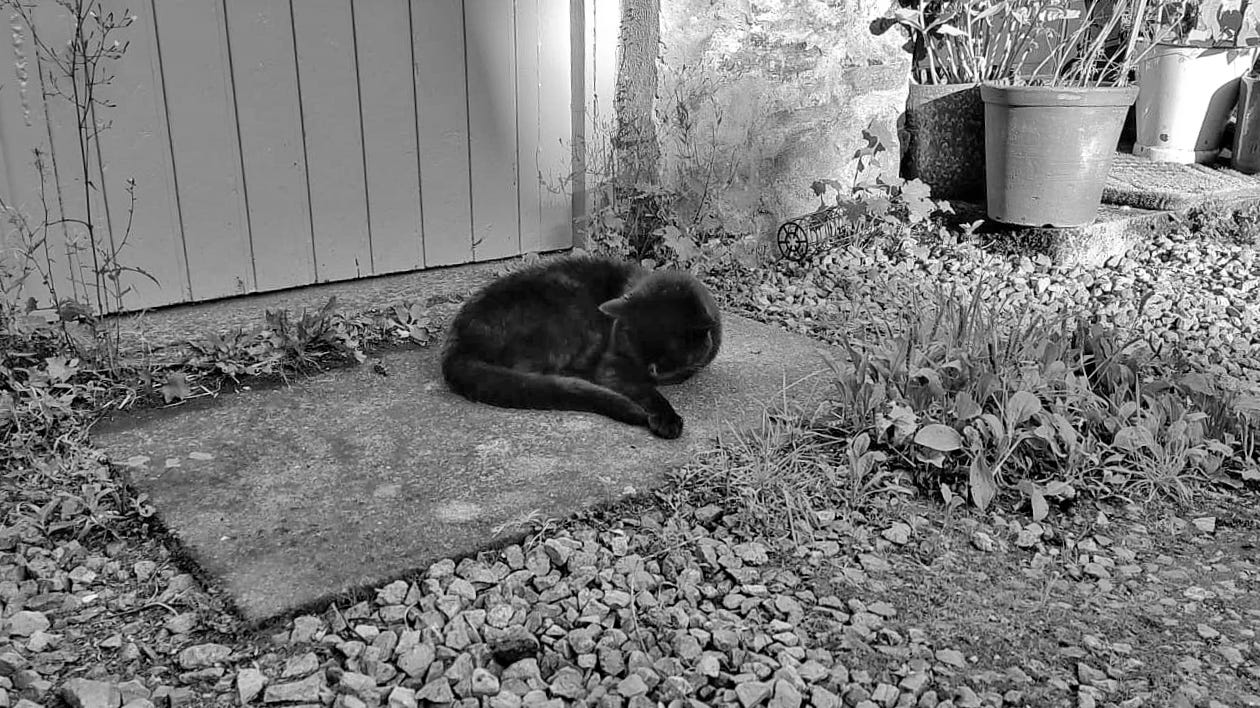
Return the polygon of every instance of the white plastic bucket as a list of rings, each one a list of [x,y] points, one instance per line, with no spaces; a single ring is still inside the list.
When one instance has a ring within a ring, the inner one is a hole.
[[[1162,45],[1157,46],[1139,62],[1137,81],[1140,89],[1136,104],[1136,135],[1134,154],[1165,162],[1202,163],[1215,160],[1222,146],[1224,128],[1237,100],[1240,77],[1249,71],[1255,54],[1255,48],[1211,48]]]

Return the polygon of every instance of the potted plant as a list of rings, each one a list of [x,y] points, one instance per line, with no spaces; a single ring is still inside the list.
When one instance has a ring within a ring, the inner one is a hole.
[[[1142,26],[1149,0],[1009,0],[1007,10],[1038,29],[1039,52],[1014,80],[984,83],[981,88],[985,109],[987,212],[996,221],[1027,226],[1071,227],[1091,223],[1096,216],[1126,113],[1139,92],[1130,82],[1133,67],[1142,55],[1135,32],[1124,29]]]
[[[876,34],[896,25],[905,29],[913,62],[905,116],[906,150],[904,169],[907,178],[918,178],[929,185],[935,198],[981,201],[984,195],[984,111],[979,90],[982,81],[1012,77],[1034,46],[1035,28],[1027,23],[1008,23],[1010,16],[1002,12],[1004,3],[987,0],[901,0],[875,25]]]
[[[1152,46],[1136,69],[1140,90],[1136,105],[1136,135],[1134,154],[1160,161],[1188,163],[1214,161],[1223,145],[1224,129],[1237,101],[1241,76],[1249,70],[1260,42],[1260,5],[1252,0],[1157,0],[1142,33]]]

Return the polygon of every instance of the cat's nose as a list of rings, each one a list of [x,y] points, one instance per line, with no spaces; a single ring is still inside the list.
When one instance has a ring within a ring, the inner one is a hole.
[[[648,364],[648,372],[650,376],[654,379],[659,379],[658,366],[654,363]]]

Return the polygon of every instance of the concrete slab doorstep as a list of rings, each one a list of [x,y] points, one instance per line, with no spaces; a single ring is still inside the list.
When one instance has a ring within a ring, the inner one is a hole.
[[[814,398],[828,386],[818,342],[728,314],[723,349],[711,366],[691,381],[663,390],[687,421],[683,438],[669,442],[652,437],[647,431],[581,412],[508,410],[471,403],[448,392],[439,375],[439,347],[384,354],[384,377],[367,365],[316,375],[285,388],[229,394],[208,405],[169,409],[103,422],[93,432],[94,441],[117,465],[144,455],[149,461],[126,469],[138,491],[148,493],[159,517],[195,563],[230,596],[245,619],[257,623],[326,602],[342,594],[404,576],[444,557],[465,555],[494,545],[496,527],[532,512],[556,518],[660,485],[668,469],[680,465],[724,428],[757,425],[765,403],[780,399],[784,383],[805,379],[788,394],[795,400]]]

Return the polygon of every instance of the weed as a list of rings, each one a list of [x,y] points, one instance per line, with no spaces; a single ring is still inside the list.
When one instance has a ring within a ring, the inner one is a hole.
[[[861,133],[865,144],[854,153],[855,169],[852,180],[839,180],[832,178],[817,179],[811,184],[811,188],[820,201],[820,208],[835,206],[841,208],[852,223],[865,226],[910,226],[922,223],[936,213],[952,213],[952,208],[946,200],[931,200],[929,186],[917,179],[907,181],[897,176],[895,167],[885,164],[889,157],[887,147],[893,140],[882,126],[873,122]],[[834,201],[829,204],[827,197],[834,192]]]
[[[69,41],[52,42],[35,20],[35,5],[17,0],[3,0],[0,4],[15,17],[14,32],[28,36],[45,102],[63,102],[74,112],[75,151],[62,156],[55,169],[50,169],[43,148],[34,149],[34,166],[39,177],[38,216],[29,215],[23,206],[0,198],[0,210],[11,228],[0,279],[4,289],[0,325],[10,331],[16,320],[39,309],[46,313],[45,321],[59,326],[64,342],[78,356],[119,372],[128,365],[119,356],[121,333],[119,320],[104,320],[104,314],[123,310],[132,287],[125,282],[132,275],[156,282],[147,271],[124,263],[120,257],[130,238],[136,198],[136,183],[127,181],[128,204],[124,218],[114,223],[102,216],[97,182],[100,133],[110,125],[105,115],[114,105],[99,93],[113,78],[109,67],[123,57],[128,47],[125,35],[136,19],[131,13],[106,10],[99,0],[59,0],[55,2],[69,19]],[[36,284],[43,289],[38,298],[25,293]],[[71,196],[70,186],[81,192]]]
[[[876,448],[887,452],[888,463],[904,467],[924,489],[944,488],[947,502],[954,496],[951,487],[964,487],[970,500],[983,510],[1005,488],[1024,495],[1038,520],[1048,512],[1048,498],[1070,499],[1083,487],[1098,495],[1147,500],[1162,496],[1185,500],[1194,486],[1218,478],[1224,464],[1238,453],[1253,456],[1252,399],[1226,394],[1198,375],[1167,378],[1138,337],[1125,337],[1097,322],[1029,315],[1000,302],[990,303],[973,290],[969,299],[938,289],[933,300],[911,298],[888,318],[843,338],[840,359],[829,359],[837,403],[826,425],[848,436],[870,435]]]
[[[860,435],[852,440],[820,425],[814,415],[804,415],[804,411],[766,409],[756,429],[725,431],[712,448],[700,454],[693,463],[673,473],[677,489],[694,490],[695,498],[689,501],[694,507],[716,502],[729,511],[734,525],[746,529],[767,529],[774,535],[789,535],[796,541],[812,533],[820,512],[839,508],[853,512],[868,510],[887,495],[912,493],[895,470],[881,465],[886,453],[869,448],[869,436]]]

